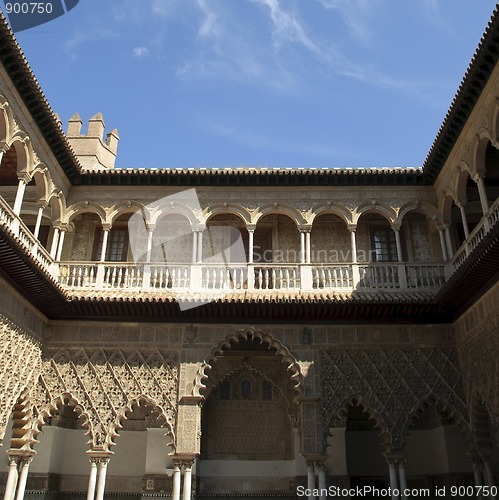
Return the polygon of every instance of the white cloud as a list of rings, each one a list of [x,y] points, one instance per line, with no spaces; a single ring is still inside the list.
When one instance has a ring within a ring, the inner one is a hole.
[[[373,0],[318,0],[327,10],[337,10],[350,30],[353,39],[365,43],[369,42],[372,37],[372,33],[369,27],[376,10],[376,3],[380,3]]]
[[[145,57],[149,54],[149,49],[143,46],[141,46],[133,49],[132,53],[135,58],[140,59],[144,58]]]

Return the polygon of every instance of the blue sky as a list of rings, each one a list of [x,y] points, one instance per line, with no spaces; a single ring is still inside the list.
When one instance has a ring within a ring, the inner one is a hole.
[[[107,131],[117,128],[121,138],[118,151],[117,167],[319,167],[420,166],[424,161],[496,4],[492,0],[82,0],[71,12],[52,22],[16,35],[54,111],[60,115],[66,129],[68,117],[79,111],[84,123],[97,112],[103,112]]]

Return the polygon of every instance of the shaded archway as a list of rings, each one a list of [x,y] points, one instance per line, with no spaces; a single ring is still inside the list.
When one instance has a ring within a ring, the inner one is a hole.
[[[258,331],[249,330],[231,336],[216,349],[210,363],[211,368],[202,393],[206,398],[202,412],[201,455],[198,467],[200,493],[243,494],[292,493],[295,483],[295,462],[299,452],[297,444],[298,436],[296,427],[297,417],[295,401],[297,376],[292,377],[296,365],[288,363],[289,354],[279,342]]]
[[[461,485],[473,485],[473,471],[469,456],[470,435],[468,425],[454,408],[441,399],[432,396],[421,402],[408,417],[407,434],[406,440],[407,480],[409,487],[420,485],[426,487]]]

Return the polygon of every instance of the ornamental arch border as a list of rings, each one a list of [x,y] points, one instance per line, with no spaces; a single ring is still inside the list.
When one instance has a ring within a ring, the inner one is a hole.
[[[239,204],[232,203],[228,204],[217,203],[207,208],[203,212],[203,219],[202,223],[205,225],[214,217],[220,215],[230,214],[238,217],[243,223],[246,228],[252,224],[250,212],[243,206]]]
[[[272,336],[259,329],[253,328],[249,328],[236,331],[229,334],[212,349],[208,360],[202,363],[197,372],[194,382],[191,396],[204,397],[201,393],[207,386],[202,382],[209,378],[208,372],[216,361],[216,357],[222,355],[225,349],[230,349],[231,342],[239,343],[242,339],[244,341],[253,338],[258,338],[263,342],[269,343],[269,347],[275,349],[276,356],[281,358],[281,362],[287,364],[287,370],[291,373],[290,378],[294,384],[294,389],[297,393],[297,396],[305,396],[305,390],[304,377],[301,371],[300,365],[295,357],[286,346]]]

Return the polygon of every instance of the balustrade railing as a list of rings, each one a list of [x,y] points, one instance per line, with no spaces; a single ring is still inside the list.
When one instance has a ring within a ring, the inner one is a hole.
[[[144,264],[108,262],[55,262],[19,217],[15,215],[10,206],[0,196],[0,225],[10,230],[19,240],[21,245],[48,273],[56,278],[62,286],[72,289],[135,289],[156,291],[163,290],[213,291],[262,290],[276,291],[283,290],[307,291],[320,290],[359,291],[400,289],[404,290],[439,289],[448,278],[449,267],[439,263],[347,263],[331,265],[327,264],[232,264],[228,265],[204,263],[198,264],[176,264],[156,263]],[[454,269],[460,266],[483,239],[491,228],[499,222],[499,198],[455,254],[453,260]]]
[[[312,266],[312,285],[314,289],[353,289],[353,272],[352,265],[328,265]]]
[[[259,264],[254,266],[254,281],[253,288],[260,290],[285,290],[300,289],[301,284],[300,265],[287,265],[269,264],[261,265]]]
[[[20,217],[16,216],[9,205],[1,196],[0,198],[0,225],[4,226],[11,230],[32,257],[41,265],[44,270],[50,274],[52,274],[54,270],[54,262],[47,251],[33,235],[27,227]]]

